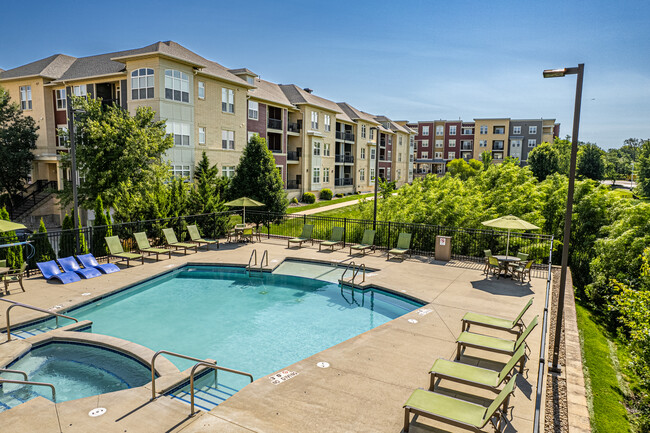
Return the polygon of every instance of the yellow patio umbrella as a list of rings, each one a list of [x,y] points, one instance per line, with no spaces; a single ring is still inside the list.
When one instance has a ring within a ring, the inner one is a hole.
[[[20,229],[24,229],[27,227],[24,225],[19,223],[15,223],[10,221],[4,220],[0,220],[0,232],[4,232],[13,231]]]
[[[226,206],[233,207],[243,207],[243,223],[245,223],[245,212],[246,206],[251,207],[259,207],[266,206],[265,204],[252,199],[247,197],[242,197],[223,204]]]
[[[506,258],[508,257],[509,247],[510,231],[514,229],[525,230],[538,230],[538,227],[524,220],[512,215],[504,216],[491,220],[482,222],[482,224],[489,227],[507,229],[508,231]]]

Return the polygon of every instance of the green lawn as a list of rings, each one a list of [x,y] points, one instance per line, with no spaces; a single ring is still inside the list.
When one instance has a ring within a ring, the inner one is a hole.
[[[591,430],[596,433],[622,433],[631,431],[629,417],[624,403],[625,397],[618,379],[623,377],[620,368],[619,358],[623,358],[624,363],[628,357],[624,345],[617,345],[616,340],[612,338],[602,326],[596,322],[591,312],[580,305],[576,305],[578,325],[580,331],[587,389],[587,396],[590,403]]]
[[[304,206],[290,207],[286,211],[290,214],[300,212],[311,209],[318,208],[331,205],[338,203],[351,201],[360,199],[360,198],[372,196],[374,194],[370,193],[369,194],[359,195],[352,195],[336,199],[330,200],[325,200],[311,204],[305,205]]]
[[[359,209],[357,204],[330,210],[316,213],[315,216],[331,217],[342,218],[351,218],[360,219],[360,214]]]

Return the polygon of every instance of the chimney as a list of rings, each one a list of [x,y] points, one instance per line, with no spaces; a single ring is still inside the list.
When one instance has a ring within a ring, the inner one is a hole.
[[[310,94],[313,92],[313,89],[308,88],[304,88],[303,90]]]

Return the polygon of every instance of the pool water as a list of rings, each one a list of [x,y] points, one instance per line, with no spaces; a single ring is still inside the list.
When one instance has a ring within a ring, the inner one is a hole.
[[[54,385],[56,390],[56,401],[61,402],[144,385],[151,380],[149,368],[130,357],[108,349],[90,345],[64,342],[53,342],[34,348],[7,368],[26,372],[30,381],[50,383]],[[0,411],[8,409],[39,395],[51,400],[52,394],[49,387],[32,386],[4,383],[0,388]],[[3,372],[2,377],[6,379],[24,380],[24,376]]]

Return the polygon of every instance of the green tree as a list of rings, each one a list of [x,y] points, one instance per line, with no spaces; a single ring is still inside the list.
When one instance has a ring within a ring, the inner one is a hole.
[[[34,254],[29,261],[29,265],[30,269],[36,269],[36,262],[43,262],[56,259],[56,256],[51,244],[47,236],[47,230],[42,218],[41,217],[38,231],[32,235],[31,239],[34,250]]]
[[[639,153],[644,142],[644,140],[637,138],[629,138],[624,140],[624,144],[620,149],[622,153],[628,156],[631,161],[636,162]]]
[[[32,117],[24,115],[18,104],[11,102],[10,95],[4,88],[0,87],[0,189],[6,193],[9,202],[14,206],[14,196],[22,191],[30,173],[34,156],[32,150],[36,148],[37,132],[38,128]]]
[[[103,201],[99,195],[95,201],[94,212],[95,218],[92,229],[92,247],[91,251],[95,257],[103,257],[108,255],[108,251],[105,239],[105,237],[112,236],[112,229],[110,225],[108,210],[104,211]]]
[[[626,155],[618,149],[608,149],[604,157],[604,178],[611,181],[614,186],[617,180],[625,179],[628,174],[629,176],[631,169],[631,165],[628,156]]]
[[[635,167],[638,182],[637,192],[645,197],[650,197],[650,140],[643,142],[638,153],[638,161]]]
[[[232,199],[245,196],[264,203],[268,211],[274,213],[285,214],[288,202],[281,175],[275,164],[275,160],[264,139],[256,135],[251,138],[244,150],[229,187],[228,196]]]
[[[560,155],[558,150],[552,145],[548,143],[542,143],[531,151],[528,156],[527,162],[532,172],[538,180],[542,181],[550,175],[559,171],[560,167]]]
[[[138,107],[134,116],[117,106],[103,106],[99,100],[78,97],[71,100],[75,110],[82,110],[75,116],[77,160],[79,175],[86,180],[78,188],[79,204],[86,208],[91,208],[97,196],[101,195],[106,205],[111,207],[121,187],[126,183],[137,186],[145,184],[148,178],[157,173],[157,168],[164,165],[161,155],[174,144],[172,136],[166,134],[165,121],[154,121],[155,112],[149,107]],[[71,185],[66,185],[60,195],[63,205],[68,204],[72,200]],[[62,159],[65,168],[71,166],[67,153]]]
[[[482,164],[483,164],[483,169],[486,170],[489,168],[492,162],[493,158],[492,153],[489,151],[483,151],[480,156]]]
[[[75,235],[73,219],[70,215],[66,213],[62,223],[62,232],[59,241],[59,246],[58,257],[67,257],[71,256],[75,254],[75,247],[76,239]]]
[[[219,177],[216,165],[211,166],[205,152],[203,152],[202,157],[195,169],[194,174],[194,182],[189,192],[188,205],[188,213],[193,215],[210,214],[214,215],[200,218],[196,222],[205,236],[212,237],[220,236],[226,232],[227,225],[229,218],[225,216],[215,215],[226,210],[223,199],[224,193],[224,185],[227,185],[228,179]]]
[[[472,159],[468,162],[461,158],[457,158],[447,163],[447,170],[451,175],[459,178],[464,181],[473,176],[477,175],[483,168],[483,164],[479,161]]]
[[[587,178],[595,180],[602,180],[605,172],[604,153],[596,144],[588,143],[580,147],[581,149],[577,163],[576,174],[582,178]]]
[[[23,251],[21,245],[4,248],[0,248],[0,259],[6,259],[7,262],[7,266],[13,269],[19,269],[24,261],[23,256]],[[15,231],[6,232],[0,233],[0,244],[15,243],[17,240]],[[10,219],[9,214],[5,207],[0,208],[0,220],[4,220],[9,221]]]

